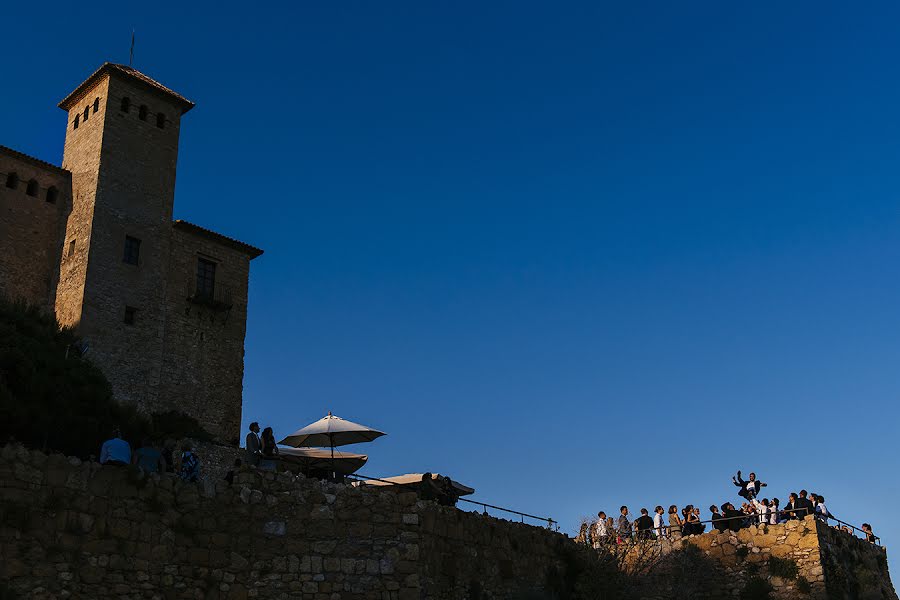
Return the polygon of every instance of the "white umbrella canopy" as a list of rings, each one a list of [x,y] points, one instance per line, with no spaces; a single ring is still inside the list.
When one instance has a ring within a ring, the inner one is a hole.
[[[332,447],[357,443],[370,442],[386,433],[340,418],[329,413],[327,416],[297,431],[281,440],[278,444],[296,447]]]

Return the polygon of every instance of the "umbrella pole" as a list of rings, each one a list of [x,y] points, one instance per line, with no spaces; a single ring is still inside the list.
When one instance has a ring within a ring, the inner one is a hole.
[[[333,434],[329,434],[330,441],[331,447],[331,458],[332,476],[332,480],[336,482],[336,475],[334,463],[334,449]]]

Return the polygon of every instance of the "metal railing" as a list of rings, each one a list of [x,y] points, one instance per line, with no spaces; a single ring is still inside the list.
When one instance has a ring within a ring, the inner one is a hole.
[[[685,525],[699,525],[712,524],[714,529],[719,524],[727,522],[741,520],[740,526],[734,530],[730,524],[726,529],[736,531],[750,526],[763,525],[773,525],[770,520],[760,521],[761,514],[743,514],[729,517],[721,517],[714,519],[694,521],[678,525],[679,536],[685,537],[691,535],[702,535],[705,531],[694,534],[682,532]],[[673,537],[672,532],[676,526],[668,525],[642,530],[635,530],[634,523],[631,521],[632,531],[626,534],[626,539],[633,537],[640,540],[642,535],[648,540],[656,540],[666,537]],[[824,518],[826,525],[828,520],[832,520],[851,529],[854,536],[857,531],[868,541],[880,546],[881,542],[879,537],[872,534],[873,539],[869,540],[869,534],[865,531],[830,515]],[[615,539],[622,536],[622,532],[615,527],[607,530],[607,543],[611,543]],[[790,513],[807,512],[806,508],[782,511],[777,511],[779,515]],[[803,519],[808,515],[798,516],[785,520],[780,520],[775,524],[783,524],[791,520]],[[661,536],[656,534],[657,531],[665,531],[666,535]],[[823,520],[822,517],[816,516],[816,520]],[[767,519],[772,517],[768,514]]]
[[[459,497],[455,497],[457,501],[465,502],[482,507],[484,515],[488,515],[488,508],[501,511],[512,514],[517,515],[523,524],[526,518],[533,519],[542,523],[546,523],[547,528],[554,531],[559,531],[559,523],[550,517],[542,517],[494,505],[488,503]],[[355,479],[361,482],[370,481],[376,481],[392,485],[404,487],[409,487],[411,484],[403,484],[392,481],[356,474],[345,476],[350,479]]]
[[[193,303],[205,305],[215,309],[229,309],[233,306],[231,288],[216,281],[211,285],[205,284],[201,286],[196,279],[192,278],[186,282],[185,289],[185,294],[188,300]]]

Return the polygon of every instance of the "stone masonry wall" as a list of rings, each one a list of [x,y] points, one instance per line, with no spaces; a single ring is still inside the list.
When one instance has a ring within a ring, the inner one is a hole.
[[[47,309],[51,308],[57,280],[62,246],[61,242],[67,216],[71,208],[71,175],[66,171],[0,146],[0,295]],[[16,189],[7,188],[7,175],[15,173],[19,180]],[[32,180],[37,182],[36,196],[28,195],[28,184]],[[56,191],[56,195],[47,196],[51,188]]]
[[[710,532],[660,544],[654,542],[643,548],[635,548],[634,552],[660,552],[663,556],[683,551],[689,545],[699,550],[711,560],[708,567],[696,575],[703,582],[695,597],[702,598],[738,597],[753,579],[763,580],[773,587],[772,597],[778,599],[808,598],[812,600],[864,598],[897,600],[897,596],[890,581],[885,549],[827,525],[810,516],[801,521],[795,520],[776,525],[759,525],[732,532]],[[671,597],[672,591],[661,585],[659,599]],[[638,559],[636,555],[628,558],[632,564]]]
[[[244,352],[247,312],[250,259],[246,253],[189,232],[172,228],[171,255],[169,259],[162,372],[158,405],[162,411],[166,408],[177,409],[198,419],[208,431],[224,442],[238,446],[240,433],[243,381]],[[230,294],[231,307],[227,309],[192,303],[187,299],[196,281],[197,263],[200,257],[216,263],[216,285],[226,287]]]
[[[420,501],[415,493],[382,488],[346,486],[252,470],[239,473],[232,486],[221,480],[192,485],[170,476],[140,478],[131,468],[111,467],[9,446],[0,450],[0,594],[11,592],[22,598],[297,598],[313,600],[363,599],[384,600],[502,598],[516,592],[539,592],[547,586],[548,573],[558,572],[557,549],[572,545],[565,537],[541,528],[496,520]]]

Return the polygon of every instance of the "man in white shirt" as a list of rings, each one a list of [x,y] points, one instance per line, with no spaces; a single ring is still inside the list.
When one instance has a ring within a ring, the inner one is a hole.
[[[594,526],[593,547],[598,550],[602,545],[608,541],[607,520],[605,512],[601,511],[598,514],[598,519]]]
[[[655,514],[653,518],[654,524],[654,532],[657,538],[666,537],[666,531],[663,520],[664,510],[662,506],[657,506],[655,509]]]

